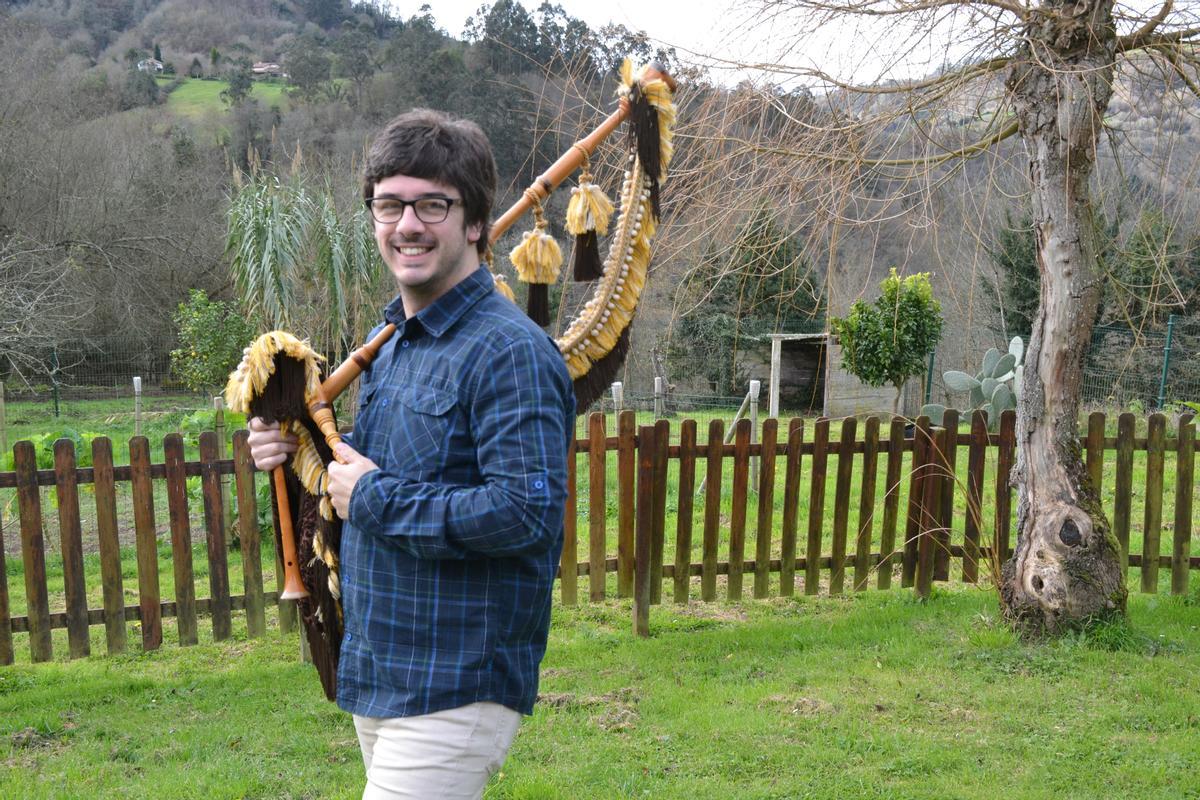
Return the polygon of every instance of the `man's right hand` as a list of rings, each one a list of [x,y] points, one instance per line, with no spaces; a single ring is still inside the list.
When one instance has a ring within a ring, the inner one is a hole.
[[[262,471],[269,471],[284,462],[289,454],[296,452],[298,439],[293,435],[282,433],[278,422],[268,423],[258,417],[253,417],[248,420],[249,435],[247,440],[255,466]]]

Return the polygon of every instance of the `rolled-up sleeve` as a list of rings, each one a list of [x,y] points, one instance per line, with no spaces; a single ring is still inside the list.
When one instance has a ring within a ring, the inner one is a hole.
[[[478,464],[480,483],[468,486],[416,481],[375,470],[358,479],[350,501],[349,521],[364,532],[387,540],[419,558],[465,558],[474,554],[499,557],[545,552],[561,540],[566,494],[566,455],[568,431],[573,409],[565,408],[572,391],[561,357],[543,343],[525,337],[506,343],[476,376],[466,412]]]

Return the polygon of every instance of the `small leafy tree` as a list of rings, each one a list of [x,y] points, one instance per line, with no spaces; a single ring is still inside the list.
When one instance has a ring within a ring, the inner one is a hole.
[[[831,329],[840,341],[844,368],[868,385],[877,387],[889,383],[897,389],[892,412],[898,413],[902,387],[910,377],[921,374],[925,367],[926,359],[940,340],[943,324],[940,305],[934,297],[927,273],[919,273],[901,279],[893,267],[880,286],[881,294],[872,304],[857,299],[845,318],[831,318]]]
[[[247,59],[237,59],[233,64],[228,75],[228,86],[219,94],[225,104],[232,107],[240,105],[248,98],[253,88],[253,81],[251,65]]]
[[[171,352],[171,372],[188,388],[194,391],[211,393],[224,385],[230,372],[236,368],[242,355],[242,349],[255,333],[249,323],[232,304],[211,300],[203,290],[193,289],[186,303],[180,303],[174,316],[180,347]]]

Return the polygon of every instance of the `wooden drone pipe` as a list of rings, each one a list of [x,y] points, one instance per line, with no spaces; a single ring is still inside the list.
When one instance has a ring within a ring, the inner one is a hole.
[[[274,468],[272,472],[279,515],[281,546],[281,556],[284,568],[284,586],[279,598],[286,600],[300,599],[309,595],[303,583],[300,572],[290,504],[283,466],[281,465]]]

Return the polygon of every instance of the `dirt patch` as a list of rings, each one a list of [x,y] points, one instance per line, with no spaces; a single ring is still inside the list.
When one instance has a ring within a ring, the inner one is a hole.
[[[637,709],[638,697],[636,690],[631,687],[622,687],[601,695],[584,695],[569,693],[541,693],[538,697],[538,703],[545,707],[560,709],[583,709],[590,713],[592,721],[603,730],[614,733],[631,731],[640,719],[640,715]]]
[[[788,695],[773,695],[766,698],[758,704],[760,708],[776,708],[790,714],[800,716],[814,716],[832,713],[835,709],[830,703],[816,698],[786,696]]]

